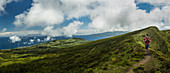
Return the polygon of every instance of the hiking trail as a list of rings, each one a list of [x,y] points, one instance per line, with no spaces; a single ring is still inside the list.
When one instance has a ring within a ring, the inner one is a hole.
[[[130,67],[130,70],[126,73],[132,73],[134,68],[139,67],[141,65],[139,64],[144,64],[149,61],[149,60],[151,57],[151,55],[147,55],[149,56],[145,56],[145,58],[138,63],[133,65],[131,69]]]

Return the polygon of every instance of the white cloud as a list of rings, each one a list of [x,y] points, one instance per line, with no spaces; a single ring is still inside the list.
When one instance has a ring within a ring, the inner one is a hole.
[[[30,39],[30,43],[34,43],[34,39]]]
[[[38,30],[23,30],[25,31],[21,31],[9,32],[4,32],[0,33],[0,37],[7,37],[15,35],[18,36],[25,36],[38,35],[36,36],[42,35],[40,33],[44,31]]]
[[[83,22],[75,21],[72,23],[71,23],[67,26],[63,28],[64,34],[65,36],[72,37],[72,35],[76,34],[78,31],[80,27],[80,26],[84,24]]]
[[[113,30],[111,29],[116,30],[123,30],[121,29],[128,31],[134,30],[137,29],[146,27],[150,25],[157,25],[160,21],[156,19],[157,17],[153,15],[152,17],[152,15],[147,13],[143,10],[137,9],[136,4],[135,5],[134,0],[113,0],[115,1],[111,0],[107,0],[99,3],[102,4],[101,7],[99,7],[93,10],[90,14],[92,22],[89,26],[97,29],[101,29],[105,30],[108,29]],[[154,23],[159,22],[156,24]]]
[[[50,41],[51,37],[50,36],[46,36],[48,37],[43,40],[45,41]]]
[[[170,4],[170,0],[136,0],[138,4],[139,3],[147,3],[151,4],[155,6],[160,6],[169,5]]]
[[[80,18],[80,17],[89,15],[90,11],[89,8],[90,4],[94,3],[97,0],[92,1],[82,0],[77,0],[73,1],[69,0],[49,0],[51,1],[45,0],[32,0],[35,2],[31,5],[33,6],[27,11],[23,12],[23,13],[16,16],[15,17],[16,19],[14,23],[12,24],[15,24],[17,26],[25,26],[27,28],[37,26],[45,27],[49,26],[58,25],[62,23],[63,21],[64,23],[64,18],[65,16],[67,20],[74,18]]]
[[[23,44],[27,44],[27,42],[23,42]]]
[[[56,36],[63,36],[72,37],[72,35],[74,35],[78,33],[79,32],[79,28],[85,23],[79,21],[75,21],[70,23],[66,26],[61,28],[54,29],[54,26],[47,26],[46,29],[45,27],[43,31],[39,30],[38,32],[38,30],[34,30],[24,31],[10,32],[0,33],[0,36],[10,36],[14,35],[21,36],[26,36],[30,35],[28,36],[35,35],[42,35],[55,37]]]
[[[72,35],[75,35],[78,31],[81,26],[81,25],[85,24],[83,22],[75,21],[69,24],[69,25],[62,28],[54,29],[53,30],[53,26],[49,26],[44,29],[44,32],[40,33],[43,35],[56,36],[63,36],[72,37]]]
[[[45,31],[49,31],[53,29],[55,27],[51,26],[49,26],[44,29]]]
[[[15,19],[16,17],[16,21],[13,23],[18,26],[21,25],[26,25],[26,27],[41,26],[45,27],[46,26],[57,24],[59,24],[63,22],[64,20],[64,16],[62,12],[63,11],[58,10],[58,4],[59,4],[57,0],[50,0],[52,1],[44,0],[34,0],[34,3],[33,3],[31,8],[30,8],[27,13],[25,10],[25,12],[21,14],[16,16]]]
[[[22,39],[17,36],[13,36],[9,37],[12,42],[13,43],[21,41],[21,40]]]
[[[8,36],[13,33],[11,32],[3,32],[5,33],[0,33],[0,37]]]
[[[163,28],[169,29],[170,27],[170,26],[166,26]]]
[[[18,0],[0,0],[0,15],[3,15],[1,14],[5,12],[5,6],[9,3],[10,3],[14,1],[20,1]]]
[[[5,28],[0,32],[4,33],[7,29],[8,28]]]
[[[165,26],[170,25],[170,24],[168,24],[168,21],[165,21],[165,23],[162,22],[163,19],[168,19],[169,21],[169,18],[164,18],[168,16],[169,16],[170,11],[168,9],[164,11],[165,6],[164,8],[163,6],[163,10],[158,9],[160,8],[156,8],[150,13],[146,13],[146,11],[144,10],[137,9],[136,4],[135,5],[134,0],[107,0],[100,3],[101,7],[100,6],[93,10],[90,14],[92,22],[89,26],[95,28],[99,29],[103,29],[108,30],[106,29],[114,30],[118,30],[131,31],[143,28],[150,26],[157,26],[158,28],[162,28],[162,26]],[[167,24],[165,24],[166,22]],[[165,13],[166,12],[168,13]]]
[[[41,40],[39,39],[37,39],[37,42],[41,42]]]
[[[86,31],[92,31],[88,29],[93,29],[94,32],[91,33],[94,33],[112,31],[130,31],[139,29],[147,27],[153,25],[151,26],[156,26],[160,28],[164,28],[170,25],[170,8],[169,6],[164,6],[161,11],[161,9],[157,8],[153,9],[150,13],[146,13],[146,12],[147,11],[138,9],[134,0],[49,0],[33,0],[34,2],[29,10],[23,13],[16,16],[16,21],[13,23],[17,26],[25,26],[25,28],[29,28],[35,26],[44,27],[44,32],[41,33],[45,35],[58,36],[64,36],[62,35],[69,36],[69,37],[75,34],[81,30]],[[54,28],[54,25],[59,25],[66,20],[69,20],[73,18],[80,18],[84,16],[89,16],[90,20],[92,20],[91,24],[90,22],[87,29],[79,29],[79,27],[84,23],[77,21],[79,22],[74,22],[69,24],[68,26],[64,26],[60,28]],[[159,0],[155,1],[151,0],[148,0],[146,1],[155,4],[157,3],[159,4],[163,4],[167,5],[169,2],[166,0]],[[141,0],[137,3],[143,2],[147,2],[145,1],[147,0]],[[166,21],[163,24],[162,20]]]

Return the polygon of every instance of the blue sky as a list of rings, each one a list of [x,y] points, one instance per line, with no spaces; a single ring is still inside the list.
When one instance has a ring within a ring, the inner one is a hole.
[[[19,29],[13,28],[17,26],[13,25],[13,23],[15,20],[15,16],[21,13],[23,13],[23,11],[25,11],[30,8],[31,8],[31,5],[33,1],[31,0],[22,0],[18,2],[13,2],[6,5],[5,9],[7,13],[2,15],[1,17],[0,15],[0,29],[2,30],[3,28],[7,28],[8,30],[6,31],[16,31]],[[79,19],[74,18],[70,20],[68,20],[62,23],[61,27],[64,26],[68,25],[69,23],[74,21],[77,20],[84,22],[86,25],[84,25],[80,28],[84,28],[87,27],[87,24],[92,21],[87,17],[89,16],[84,16],[86,17],[83,17]],[[153,8],[154,10],[154,6],[147,3],[141,3],[136,5],[138,6],[136,7],[139,7],[139,9],[145,10],[149,13]],[[36,29],[37,31],[37,28],[38,27],[32,27],[34,28],[29,28],[30,30],[34,30]],[[38,30],[39,28],[40,30],[44,28],[40,28],[39,26]],[[59,27],[61,26],[56,26]]]
[[[18,29],[13,23],[15,20],[15,16],[19,14],[23,13],[23,11],[27,11],[30,7],[31,9],[31,5],[33,1],[31,0],[23,0],[16,2],[12,2],[6,5],[5,8],[5,9],[7,13],[4,14],[0,16],[0,30],[3,30],[3,28],[7,28],[8,29],[7,32],[14,31],[20,31],[23,29]],[[84,16],[84,17],[79,18],[81,19],[72,18],[74,19],[64,21],[61,25],[62,26],[55,26],[59,28],[65,26],[66,26],[71,22],[72,22],[76,20],[84,22],[85,26],[84,24],[81,28],[86,28],[88,23],[91,22],[91,21],[88,16]],[[28,28],[28,30],[41,30],[44,28],[38,27],[39,28],[35,27],[31,27],[33,28]]]
[[[126,28],[128,28],[128,26],[132,24],[134,25],[136,23],[135,27],[138,27],[136,28],[132,28],[135,29],[133,30],[142,28],[141,26],[140,28],[141,22],[139,20],[135,21],[127,19],[130,17],[130,16],[126,18],[127,15],[125,13],[121,14],[123,12],[127,12],[120,10],[123,11],[117,14],[120,14],[120,17],[118,15],[117,18],[113,18],[116,16],[111,17],[109,17],[114,19],[112,20],[116,22],[111,23],[112,21],[110,22],[106,20],[107,21],[101,21],[97,19],[108,19],[106,18],[102,18],[102,16],[98,17],[97,16],[93,18],[94,14],[90,14],[90,13],[85,14],[85,11],[84,14],[82,12],[81,14],[81,9],[76,9],[77,10],[77,18],[76,15],[72,16],[71,19],[67,19],[67,17],[71,16],[73,14],[68,15],[66,10],[60,12],[63,12],[64,16],[64,20],[60,22],[54,22],[54,24],[51,24],[50,22],[49,26],[54,26],[50,29],[57,29],[61,28],[66,27],[71,23],[72,23],[75,21],[83,22],[83,26],[82,24],[78,29],[85,30],[93,29],[107,30],[105,29],[111,30],[122,30]],[[44,24],[44,26],[39,26],[39,22],[38,24],[34,24],[38,21],[33,22],[35,23],[33,24],[31,24],[30,20],[28,24],[21,24],[21,26],[20,26],[13,24],[17,20],[21,21],[21,22],[25,22],[28,20],[22,21],[19,19],[15,18],[15,16],[22,14],[24,14],[24,11],[26,11],[25,16],[25,17],[29,17],[27,16],[28,15],[30,11],[31,14],[31,10],[27,10],[31,8],[31,7],[35,7],[31,4],[34,4],[32,0],[21,0],[17,2],[14,1],[9,3],[2,7],[6,8],[5,9],[5,11],[0,17],[0,31],[4,29],[5,28],[7,29],[6,32],[20,31],[27,30],[44,30],[49,25]],[[156,10],[154,9],[158,8],[161,10],[155,3],[155,5],[148,2],[141,2],[135,1],[137,9],[136,10],[146,10],[146,12],[144,11],[143,14],[145,15],[149,14],[152,10],[155,10],[156,13]],[[152,25],[158,26],[163,29],[164,29],[165,25],[164,27],[166,21],[163,19],[159,19],[158,17],[158,20],[162,20],[157,22],[159,23],[149,22],[148,21],[147,26],[149,23]],[[137,16],[140,16],[140,12],[136,12]],[[150,17],[147,18],[152,20],[156,20]],[[106,23],[110,24],[108,26],[102,25],[104,24],[108,24]],[[94,6],[95,4],[92,3],[90,6]],[[103,17],[108,16],[106,13]],[[108,27],[112,26],[115,28],[110,28]],[[162,24],[161,26],[157,25],[161,23]],[[116,20],[120,18],[123,20]],[[96,25],[99,24],[102,23],[104,23],[100,25]],[[104,29],[101,27],[107,27]],[[73,13],[75,13],[76,14],[75,10]],[[119,11],[119,10],[120,9],[116,10]],[[164,18],[163,15],[162,18]],[[117,1],[119,0],[114,0]],[[97,5],[96,8],[97,10]],[[57,7],[56,10],[58,9]],[[100,13],[95,13],[98,14]],[[122,26],[124,27],[119,27]],[[56,0],[52,0],[54,1]],[[40,1],[39,3],[41,3]],[[67,3],[66,1],[65,3]],[[106,7],[108,7],[107,5]],[[79,10],[80,12],[78,12]],[[161,17],[160,15],[159,17]],[[151,20],[147,20],[149,21]],[[135,23],[133,23],[134,21]],[[166,25],[168,26],[170,25]],[[165,27],[167,28],[169,27]],[[128,30],[130,29],[126,29]],[[77,29],[76,31],[78,31]],[[35,4],[36,6],[36,3]],[[81,15],[78,15],[79,14]],[[140,17],[139,18],[140,20]],[[118,28],[120,29],[117,29]]]
[[[31,7],[32,0],[22,0],[18,2],[14,2],[10,3],[5,6],[6,13],[0,16],[0,27],[1,31],[3,28],[7,28],[8,30],[6,31],[13,31],[18,30],[14,28],[15,26],[14,24],[13,26],[14,19],[15,21],[15,16],[21,13],[23,13],[23,11],[25,11]]]

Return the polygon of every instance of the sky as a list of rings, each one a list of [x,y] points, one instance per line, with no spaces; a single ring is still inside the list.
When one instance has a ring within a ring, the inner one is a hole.
[[[104,32],[119,31],[132,31],[137,30],[151,26],[156,26],[160,29],[163,30],[170,29],[170,0],[0,0],[0,36],[12,34],[13,35],[18,35],[39,34],[53,36],[66,36],[70,37],[73,35],[81,34],[82,35],[100,33]]]

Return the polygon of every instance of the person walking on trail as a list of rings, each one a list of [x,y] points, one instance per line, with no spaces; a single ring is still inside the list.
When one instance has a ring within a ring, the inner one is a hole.
[[[148,54],[150,45],[151,39],[152,38],[147,37],[150,35],[146,34],[144,40],[145,44],[146,54]]]

